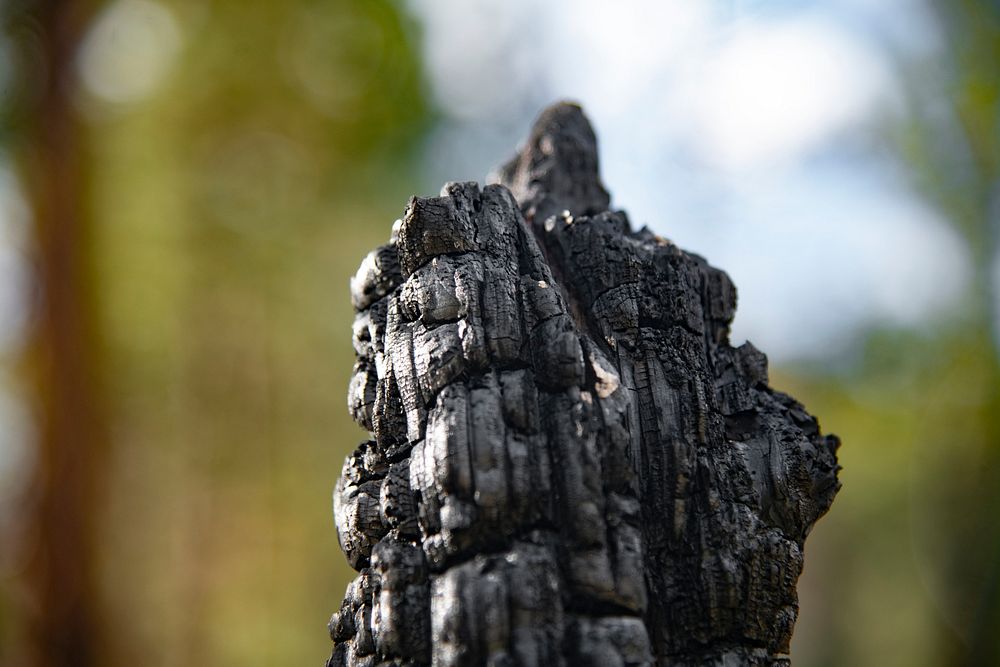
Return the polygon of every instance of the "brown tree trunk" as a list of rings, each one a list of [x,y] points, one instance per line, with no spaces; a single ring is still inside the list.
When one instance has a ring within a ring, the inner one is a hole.
[[[624,212],[612,210],[598,175],[596,139],[580,108],[563,103],[543,113],[524,148],[484,190],[474,183],[447,184],[439,198],[412,198],[389,243],[368,255],[352,283],[357,361],[349,395],[351,413],[375,436],[347,459],[334,498],[339,540],[358,574],[329,626],[335,646],[328,665],[699,665],[784,664],[797,611],[796,582],[801,571],[803,541],[816,520],[828,509],[838,488],[835,436],[822,436],[816,421],[795,400],[767,386],[767,358],[748,343],[734,349],[727,340],[737,295],[727,275],[644,229],[634,232]]]
[[[99,350],[90,259],[92,225],[88,207],[83,132],[73,100],[76,52],[93,3],[52,1],[26,3],[7,12],[22,43],[23,95],[17,113],[19,135],[17,151],[33,218],[35,283],[37,288],[29,352],[38,457],[29,499],[32,530],[26,552],[32,611],[28,624],[27,662],[35,666],[96,664],[101,633],[95,567],[95,546],[101,471],[105,463],[107,431],[97,378]]]

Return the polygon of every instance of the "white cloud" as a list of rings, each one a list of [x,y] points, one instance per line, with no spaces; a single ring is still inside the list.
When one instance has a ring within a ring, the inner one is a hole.
[[[805,17],[778,21],[740,23],[714,53],[710,53],[702,66],[692,68],[680,85],[691,131],[687,137],[696,153],[713,166],[729,169],[758,168],[807,156],[846,128],[862,126],[879,103],[884,104],[894,87],[883,59],[827,19]]]
[[[849,165],[821,180],[812,175],[758,180],[746,186],[747,192],[737,197],[740,208],[706,251],[709,261],[729,271],[739,289],[740,303],[734,327],[734,340],[751,339],[778,360],[814,356],[826,357],[850,344],[862,328],[873,324],[912,327],[930,318],[952,315],[971,276],[967,247],[949,225],[928,208],[912,200],[896,184],[869,169],[854,179]]]
[[[537,50],[533,41],[534,11],[528,0],[509,0],[503,3],[456,0],[411,0],[412,9],[423,19],[423,42],[425,63],[432,74],[431,83],[435,95],[441,105],[455,118],[504,118],[539,71],[538,64],[532,56]]]

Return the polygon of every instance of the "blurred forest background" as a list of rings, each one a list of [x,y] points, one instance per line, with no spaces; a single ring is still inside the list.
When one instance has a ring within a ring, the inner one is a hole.
[[[330,649],[324,623],[339,602],[350,572],[336,542],[329,497],[344,456],[365,437],[347,416],[345,397],[352,357],[347,282],[366,250],[385,241],[409,194],[433,194],[445,180],[479,179],[509,154],[543,105],[563,96],[582,101],[597,127],[608,189],[633,218],[730,272],[742,297],[733,339],[749,338],[772,357],[772,384],[793,394],[842,438],[843,491],[808,541],[793,659],[796,665],[1000,665],[1000,4],[994,0],[554,2],[389,1],[3,0],[0,86],[0,665],[320,665]]]

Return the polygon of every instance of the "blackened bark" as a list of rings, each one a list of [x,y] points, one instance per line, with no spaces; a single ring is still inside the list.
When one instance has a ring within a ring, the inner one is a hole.
[[[340,542],[358,575],[329,626],[335,646],[328,665],[724,665],[785,663],[797,608],[795,585],[801,570],[803,540],[838,490],[835,436],[821,435],[817,422],[793,399],[767,386],[767,358],[748,343],[734,349],[727,340],[737,295],[727,275],[644,229],[633,232],[624,212],[608,210],[609,196],[599,180],[595,136],[579,107],[562,103],[543,112],[522,152],[499,171],[497,184],[451,183],[438,198],[412,198],[389,243],[367,256],[352,283],[357,361],[349,395],[351,414],[375,436],[347,459],[333,499]]]

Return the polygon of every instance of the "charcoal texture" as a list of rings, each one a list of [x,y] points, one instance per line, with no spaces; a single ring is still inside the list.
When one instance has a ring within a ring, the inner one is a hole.
[[[511,665],[784,665],[797,611],[796,583],[803,565],[803,541],[838,492],[837,437],[821,433],[816,420],[794,399],[768,387],[767,358],[749,343],[733,348],[727,337],[736,306],[736,289],[726,274],[645,229],[634,231],[624,212],[609,209],[610,199],[599,178],[595,135],[579,107],[562,103],[543,112],[522,151],[495,175],[495,184],[449,183],[436,198],[411,198],[388,243],[366,257],[350,286],[356,313],[353,338],[357,359],[348,395],[351,414],[373,437],[347,458],[333,498],[340,544],[357,575],[329,626],[335,648],[327,665]]]

